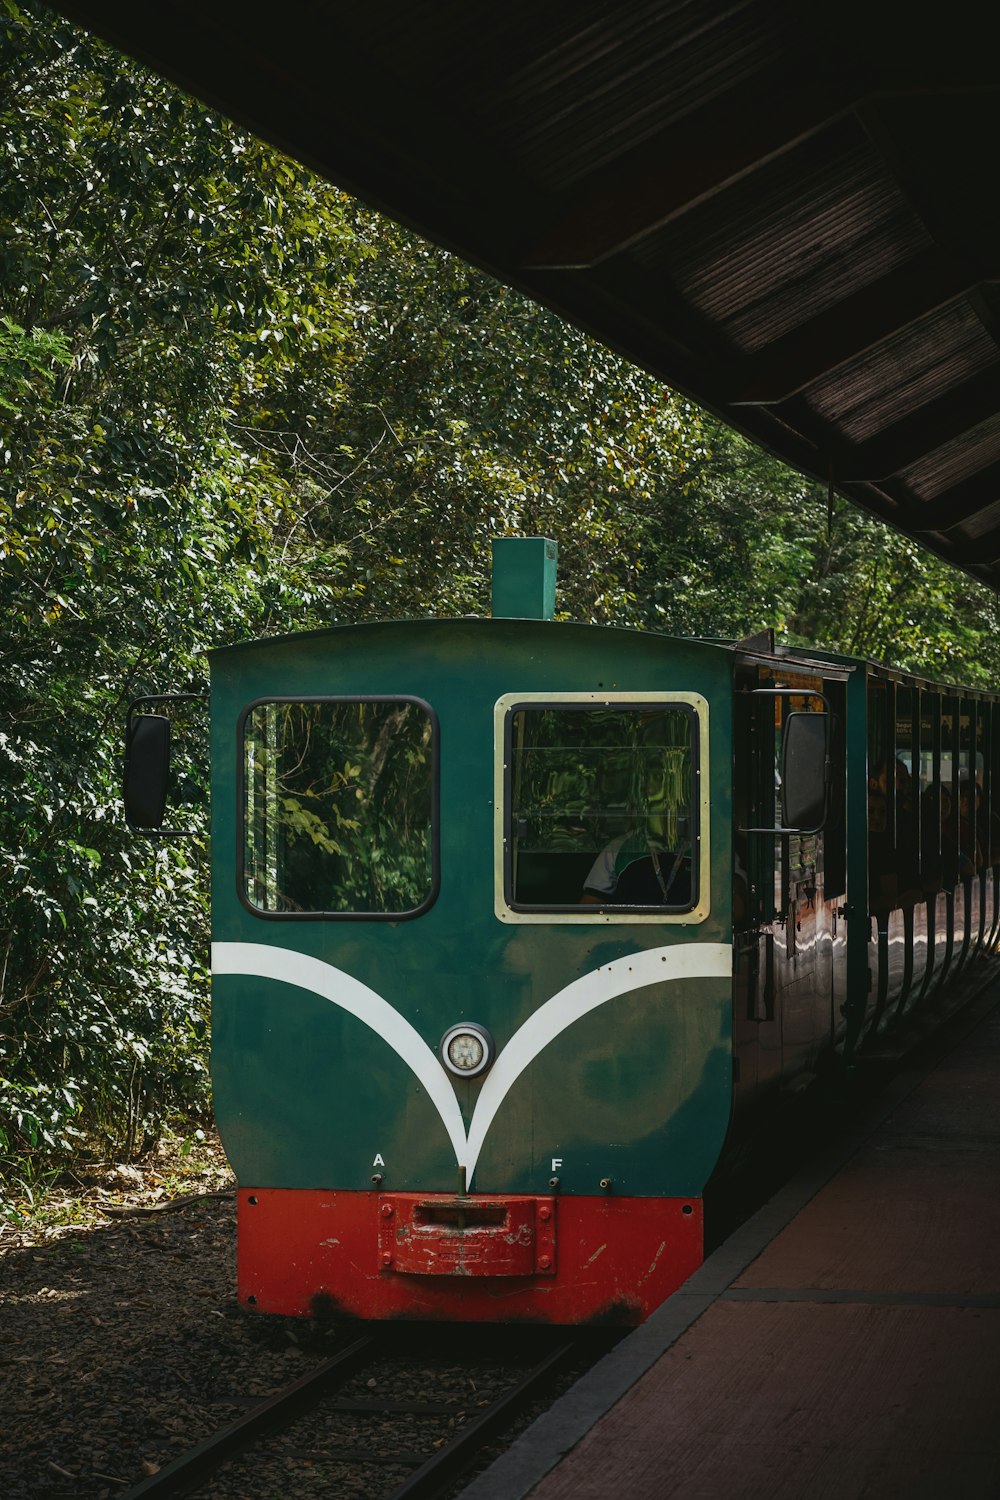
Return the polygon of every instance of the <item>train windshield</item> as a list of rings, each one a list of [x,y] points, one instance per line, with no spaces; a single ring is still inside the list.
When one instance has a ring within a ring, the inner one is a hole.
[[[398,917],[421,910],[433,899],[435,885],[434,828],[436,733],[430,708],[419,701],[395,698],[276,700],[255,704],[244,717],[243,793],[244,826],[242,892],[247,903],[262,914]]]
[[[505,897],[512,909],[585,912],[589,906],[625,912],[684,912],[694,907],[699,884],[696,782],[698,754],[697,718],[689,705],[645,702],[596,706],[574,703],[516,705],[507,717],[507,825],[505,859]]]

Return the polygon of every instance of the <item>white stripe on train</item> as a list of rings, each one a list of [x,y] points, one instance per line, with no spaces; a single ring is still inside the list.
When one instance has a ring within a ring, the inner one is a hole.
[[[552,1040],[581,1017],[613,999],[646,986],[685,979],[728,978],[732,970],[732,950],[728,944],[692,942],[644,950],[599,967],[573,981],[539,1007],[508,1041],[485,1079],[467,1132],[451,1078],[436,1054],[405,1018],[377,992],[345,972],[316,958],[274,945],[220,942],[212,946],[212,973],[251,976],[289,984],[318,995],[346,1010],[382,1037],[408,1065],[438,1110],[460,1167],[464,1164],[469,1188],[490,1125],[515,1080]]]

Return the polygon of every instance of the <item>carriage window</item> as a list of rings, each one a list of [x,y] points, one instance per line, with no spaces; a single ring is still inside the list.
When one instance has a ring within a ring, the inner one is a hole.
[[[251,907],[268,914],[396,916],[415,913],[431,900],[435,882],[434,839],[435,733],[431,712],[422,702],[400,699],[270,701],[255,705],[245,717],[243,783],[244,823],[243,893]]]
[[[515,706],[507,717],[508,817],[505,854],[505,898],[515,910],[584,911],[589,907],[651,912],[679,912],[692,909],[698,892],[696,809],[697,720],[688,705],[636,704],[599,706],[563,704]]]

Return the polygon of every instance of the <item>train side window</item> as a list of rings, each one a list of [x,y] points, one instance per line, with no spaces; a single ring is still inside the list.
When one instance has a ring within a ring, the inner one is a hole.
[[[437,886],[436,831],[437,738],[433,713],[421,700],[398,698],[308,699],[273,699],[252,705],[242,716],[242,801],[243,821],[241,897],[256,913],[272,916],[350,916],[395,918],[417,914],[432,902]]]
[[[658,700],[629,702],[575,701],[515,704],[505,717],[505,764],[504,899],[511,911],[610,914],[622,916],[689,913],[698,902],[700,889],[699,816],[700,744],[697,713],[689,703]]]

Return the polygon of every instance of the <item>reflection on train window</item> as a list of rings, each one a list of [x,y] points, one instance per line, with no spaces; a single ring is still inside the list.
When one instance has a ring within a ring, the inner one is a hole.
[[[267,914],[396,915],[413,913],[431,900],[433,889],[434,724],[428,708],[419,702],[398,699],[269,701],[255,705],[246,716],[244,728],[244,896],[252,907]]]
[[[585,910],[588,906],[649,911],[687,911],[694,905],[698,888],[696,808],[697,737],[695,712],[686,705],[644,704],[597,707],[566,704],[514,708],[508,718],[508,823],[505,878],[505,898],[515,910]]]

